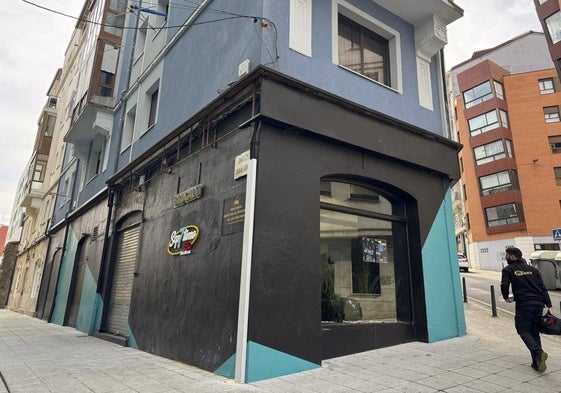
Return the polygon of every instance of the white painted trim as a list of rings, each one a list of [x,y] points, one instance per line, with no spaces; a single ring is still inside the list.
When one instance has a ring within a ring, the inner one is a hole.
[[[246,188],[245,211],[242,256],[240,286],[240,293],[238,315],[237,341],[236,350],[235,375],[235,381],[242,384],[245,383],[246,366],[247,358],[247,342],[250,292],[251,270],[253,240],[254,220],[255,198],[257,169],[257,159],[250,159],[248,163],[248,169],[246,181]]]
[[[379,35],[387,39],[389,43],[389,57],[391,84],[389,87],[400,93],[403,93],[402,79],[401,40],[399,31],[398,31],[344,0],[332,0],[332,63],[339,65],[338,52],[338,15],[339,13],[353,20]]]
[[[311,58],[312,54],[312,0],[290,0],[289,31],[289,48]]]
[[[430,62],[429,62],[418,56],[416,57],[417,63],[417,74],[418,90],[419,102],[420,106],[432,111],[434,110],[433,102],[432,85],[431,77]]]

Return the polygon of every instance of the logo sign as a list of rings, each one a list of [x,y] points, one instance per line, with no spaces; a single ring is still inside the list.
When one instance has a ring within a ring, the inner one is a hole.
[[[194,225],[188,225],[172,232],[170,238],[167,249],[167,252],[171,255],[177,256],[178,255],[187,255],[191,253],[191,250],[197,239],[199,235],[199,228]]]
[[[561,241],[561,228],[557,228],[552,230],[552,236],[554,241]]]
[[[180,193],[175,195],[173,199],[173,204],[174,208],[179,207],[183,205],[193,201],[201,197],[202,195],[203,185],[198,184]]]

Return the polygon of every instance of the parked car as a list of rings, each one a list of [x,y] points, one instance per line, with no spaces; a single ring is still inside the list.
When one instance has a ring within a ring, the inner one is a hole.
[[[458,256],[459,268],[461,271],[468,272],[469,270],[469,262],[465,255],[461,253],[458,253]]]

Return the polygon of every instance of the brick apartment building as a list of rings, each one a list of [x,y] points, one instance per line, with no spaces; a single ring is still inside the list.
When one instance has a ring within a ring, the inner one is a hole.
[[[457,138],[464,146],[459,155],[461,174],[461,185],[457,187],[455,208],[458,249],[467,252],[472,266],[499,271],[503,265],[505,248],[515,246],[521,249],[527,258],[533,251],[559,249],[559,244],[553,241],[552,230],[561,224],[561,129],[559,110],[561,99],[559,79],[548,52],[548,47],[543,33],[528,32],[496,47],[474,53],[471,59],[452,68],[454,124]]]

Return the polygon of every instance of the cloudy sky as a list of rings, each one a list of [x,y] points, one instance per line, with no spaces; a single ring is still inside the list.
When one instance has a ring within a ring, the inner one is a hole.
[[[62,64],[67,44],[76,21],[72,19],[43,10],[28,4],[21,0],[1,0],[4,7],[0,16],[0,63],[0,116],[2,123],[0,131],[0,224],[8,224],[18,180],[30,157],[33,148],[39,115],[46,102],[46,94],[56,71]],[[448,27],[448,45],[445,51],[447,69],[469,58],[474,51],[492,47],[529,30],[541,31],[532,0],[455,0],[457,4],[464,9],[464,17]],[[29,0],[37,4],[68,14],[78,16],[84,0]],[[178,3],[187,0],[171,0]]]

